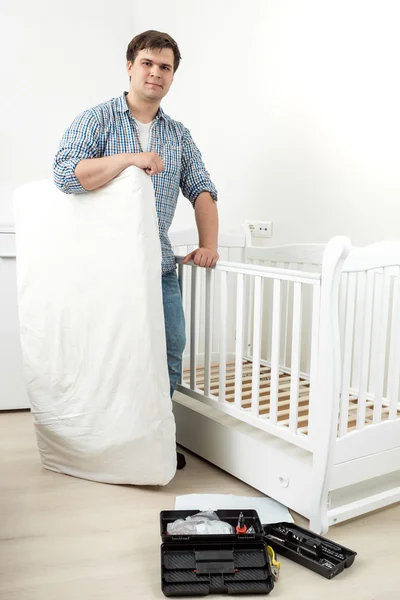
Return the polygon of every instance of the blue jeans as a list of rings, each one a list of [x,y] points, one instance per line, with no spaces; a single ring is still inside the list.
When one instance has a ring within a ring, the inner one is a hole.
[[[177,382],[180,378],[183,352],[186,344],[185,323],[181,293],[176,270],[169,272],[162,276],[162,287],[165,327],[168,366],[170,385],[170,393],[172,398]]]

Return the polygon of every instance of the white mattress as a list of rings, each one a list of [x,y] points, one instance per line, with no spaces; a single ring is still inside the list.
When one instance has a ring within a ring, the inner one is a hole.
[[[17,190],[15,196],[19,317],[26,384],[42,463],[47,469],[101,482],[164,485],[174,476],[176,468],[175,425],[169,393],[161,287],[161,255],[153,187],[150,177],[135,167],[130,167],[103,188],[86,194],[66,195],[56,189],[51,180],[30,183]]]

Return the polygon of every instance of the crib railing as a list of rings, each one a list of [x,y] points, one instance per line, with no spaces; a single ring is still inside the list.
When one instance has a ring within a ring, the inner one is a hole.
[[[319,326],[319,311],[321,276],[317,273],[304,273],[300,271],[220,261],[214,269],[203,270],[192,263],[182,265],[183,257],[177,257],[178,267],[188,330],[188,353],[185,357],[180,387],[186,394],[254,426],[309,449],[308,428],[309,405],[313,404],[316,385]],[[280,359],[280,341],[282,337],[282,286],[290,286],[292,290],[290,370],[282,367]],[[312,303],[310,359],[310,373],[302,373],[300,367],[302,350],[301,341],[302,301],[306,289],[311,292]],[[272,289],[272,302],[270,308],[272,327],[269,333],[271,353],[268,359],[263,350],[265,312],[264,293],[267,288]]]
[[[391,244],[388,257],[384,254],[377,264],[369,257],[355,263],[360,249],[352,249],[341,274],[332,266],[332,272],[337,272],[337,292],[334,312],[324,313],[324,320],[330,320],[330,335],[335,337],[335,381],[339,381],[336,399],[333,403],[331,386],[320,377],[322,352],[320,342],[320,315],[322,286],[331,283],[331,275],[323,277],[323,254],[321,244],[286,249],[262,248],[245,248],[245,264],[232,262],[232,251],[243,255],[243,247],[226,249],[228,262],[221,260],[214,270],[206,270],[191,265],[178,265],[187,323],[188,343],[180,387],[188,394],[259,428],[309,448],[311,439],[319,437],[318,426],[331,403],[333,407],[331,418],[334,436],[343,437],[354,431],[385,421],[397,420],[400,415],[400,272],[396,247]],[[382,255],[382,245],[370,251]]]
[[[400,335],[399,266],[392,266],[346,273],[346,264],[340,278],[338,316],[339,322],[341,358],[340,364],[341,370],[340,404],[337,437],[344,437],[350,432],[363,429],[368,425],[398,418],[400,395]],[[251,264],[297,269],[309,272],[321,272],[324,244],[299,244],[280,247],[250,247],[245,249],[245,259]],[[281,343],[281,363],[290,368],[291,323],[289,293],[287,288],[283,291],[282,306],[282,317],[284,321]],[[311,311],[310,297],[305,297],[303,303],[301,344],[303,361],[302,368],[307,373],[310,369],[310,353],[306,351],[312,342],[308,334]],[[352,253],[361,250],[354,247],[346,263],[350,265]]]
[[[298,244],[289,246],[273,247],[246,247],[245,252],[245,261],[249,264],[313,273],[321,273],[323,253],[325,248],[325,244]],[[293,289],[289,284],[284,284],[281,289],[281,315],[280,364],[290,370],[293,338],[292,332],[293,306]],[[301,344],[302,348],[300,369],[305,373],[309,373],[311,357],[310,347],[312,342],[311,333],[313,299],[311,288],[303,291],[301,307]],[[274,325],[272,315],[267,313],[265,317],[267,331],[272,329]],[[271,347],[266,343],[269,339],[267,335],[264,345],[264,353],[269,359],[271,355]],[[272,303],[272,288],[265,295],[266,306]]]

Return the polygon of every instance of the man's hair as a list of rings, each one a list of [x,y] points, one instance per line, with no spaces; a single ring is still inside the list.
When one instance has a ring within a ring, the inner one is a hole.
[[[167,48],[173,49],[174,57],[174,73],[177,70],[181,59],[181,55],[177,44],[173,38],[166,33],[152,30],[148,30],[134,37],[129,44],[127,49],[126,56],[127,61],[131,61],[133,63],[139,51],[147,49],[155,50],[156,49],[161,50]]]

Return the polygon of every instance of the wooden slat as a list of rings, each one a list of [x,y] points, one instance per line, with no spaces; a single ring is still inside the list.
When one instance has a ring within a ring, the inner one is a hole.
[[[290,395],[288,391],[283,391],[278,393],[277,397],[278,399],[278,413],[282,406],[290,406]],[[260,394],[259,399],[259,404],[270,404],[270,395],[267,388],[265,388],[265,393]],[[242,396],[242,407],[250,407],[251,392],[245,392]],[[299,392],[299,400],[305,395],[309,396],[309,390],[303,387]],[[226,401],[233,401],[235,395],[231,394],[226,394]]]
[[[214,382],[219,380],[219,364],[217,366],[211,369],[210,381],[214,381]],[[252,368],[246,370],[243,369],[244,374],[242,377],[242,383],[244,383],[252,380]],[[196,380],[199,383],[204,383],[204,371],[202,368],[201,370],[197,369],[197,373]],[[235,369],[227,370],[226,376],[228,382],[234,381],[235,375]],[[269,369],[264,371],[260,371],[260,375],[265,376],[269,375]],[[186,372],[189,373],[189,370]]]
[[[280,372],[279,377],[277,400],[277,422],[281,426],[289,426],[290,418],[290,395],[291,375]],[[308,434],[308,424],[310,401],[310,381],[299,377],[297,432]],[[269,417],[271,408],[271,393],[269,368],[262,365],[264,372],[260,374],[259,401],[259,415]],[[240,402],[240,409],[251,410],[252,404],[252,376],[247,378],[246,383],[242,383]],[[347,431],[349,432],[355,429],[357,424],[358,398],[350,394],[347,418]],[[230,361],[231,374],[229,379],[227,376],[225,395],[226,402],[235,403],[235,364]],[[374,403],[371,399],[365,401],[365,426],[372,424]],[[211,371],[214,370],[216,377],[215,381],[211,383],[210,391],[216,395],[219,387],[218,378],[218,365],[211,365]],[[382,418],[388,418],[391,406],[385,404],[382,408]],[[251,361],[243,361],[243,369],[249,371],[252,367]],[[204,371],[204,367],[198,367],[196,373],[200,374]],[[202,384],[197,380],[198,386],[202,390]],[[338,421],[338,436],[340,427],[340,421]],[[400,416],[400,411],[396,411],[396,416]]]
[[[235,362],[231,361],[229,361],[225,364],[227,364],[227,372],[229,371],[234,372],[235,368]],[[243,361],[243,368],[246,369],[246,368],[252,370],[252,363],[249,361]],[[213,363],[215,364],[211,364],[210,368],[211,372],[214,371],[218,372],[219,370],[219,364],[217,363]],[[204,373],[204,366],[199,365],[201,366],[196,367],[197,372],[200,373]],[[190,373],[190,368],[186,368],[184,372],[188,374]],[[264,366],[267,370],[269,367]]]
[[[288,392],[279,392],[278,395],[278,415],[282,406],[286,407],[290,407],[290,396]],[[247,408],[251,406],[250,404],[251,398],[251,394],[247,393],[243,393],[242,406]],[[260,405],[265,404],[269,405],[270,396],[266,393],[267,394],[260,395],[259,399]],[[299,403],[303,397],[309,397],[309,390],[306,388],[302,388],[299,392]]]
[[[282,424],[282,420],[286,420],[287,419],[288,423],[286,424],[289,424],[289,420],[287,417],[289,416],[289,409],[288,409],[284,411],[279,407],[278,416],[278,421],[280,425]],[[268,415],[269,413],[269,406],[268,404],[264,402],[260,402],[260,415]],[[304,400],[306,401],[305,407],[307,408],[307,415],[308,413],[309,402],[309,398],[308,396],[304,396]],[[248,402],[247,404],[243,404],[243,408],[250,408],[250,404]],[[303,415],[303,410],[302,413]]]

